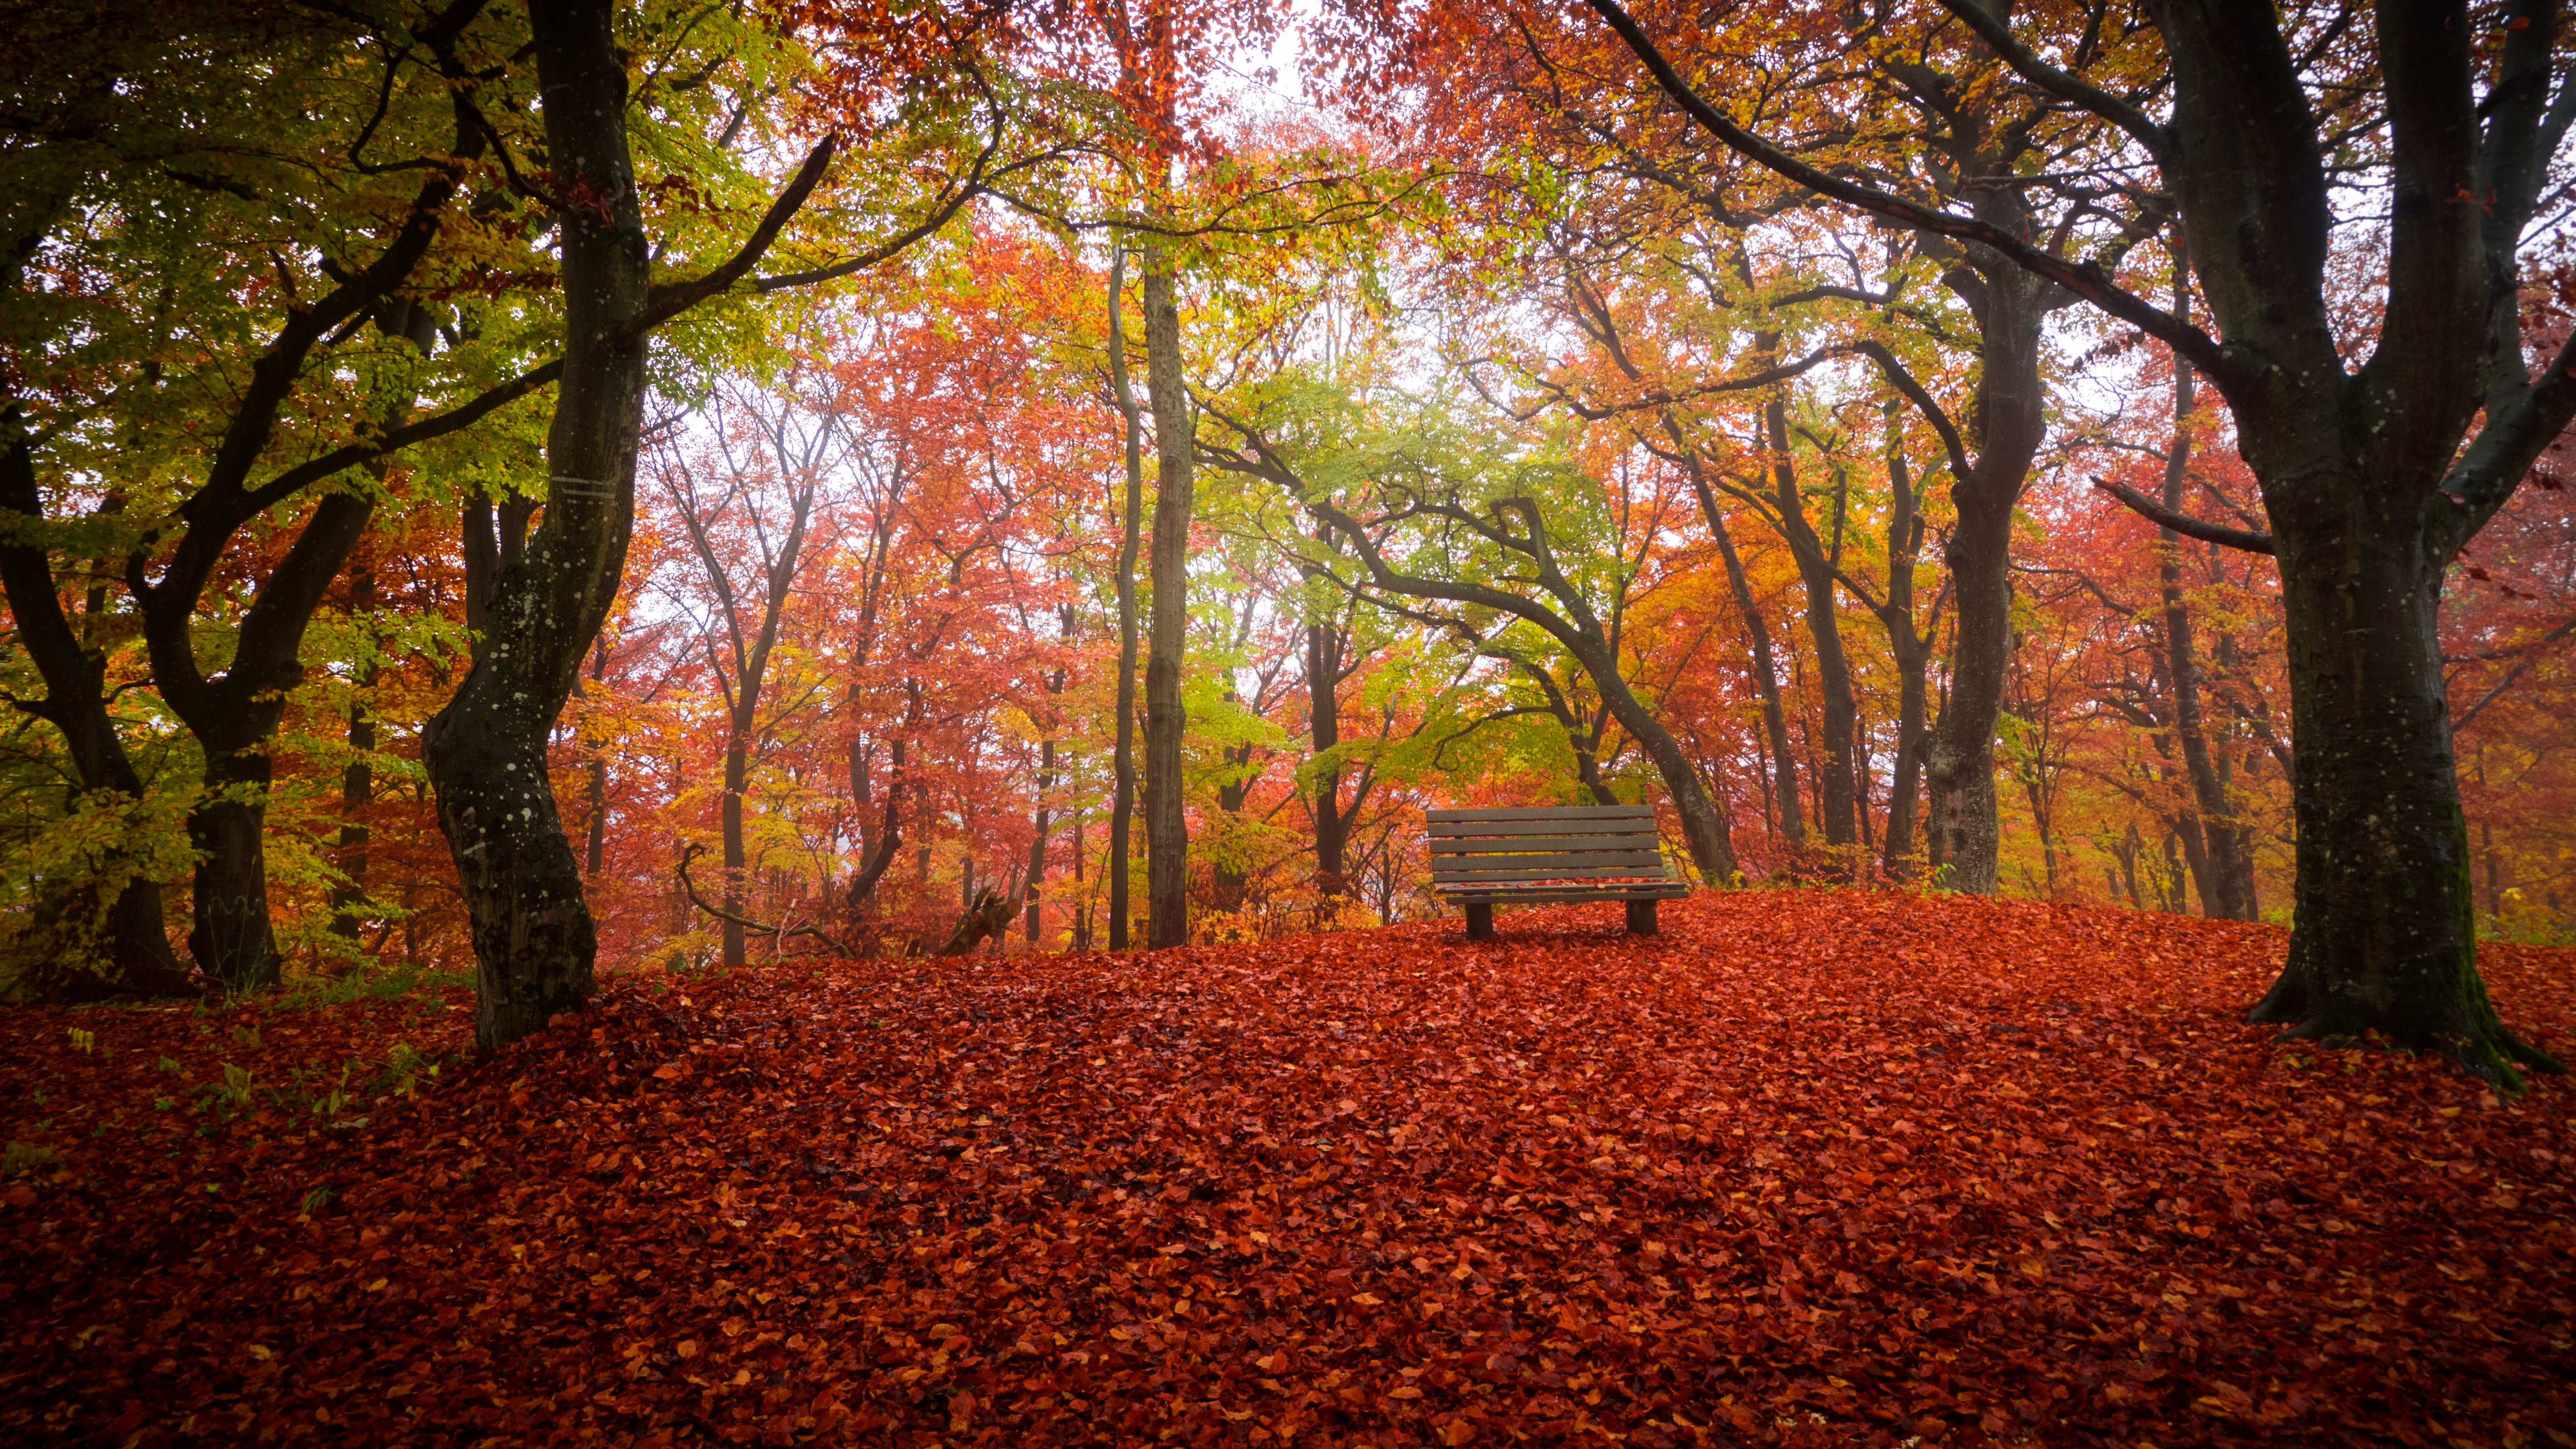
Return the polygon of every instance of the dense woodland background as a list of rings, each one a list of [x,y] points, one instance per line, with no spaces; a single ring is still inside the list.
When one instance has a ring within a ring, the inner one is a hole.
[[[987,949],[1060,951],[1110,944],[1123,578],[1144,627],[1165,480],[1187,478],[1183,774],[1190,935],[1215,941],[1438,915],[1419,838],[1426,807],[1671,799],[1671,778],[1565,640],[1473,598],[1408,597],[1389,576],[1513,590],[1586,627],[1717,807],[1729,883],[1953,884],[1924,835],[1927,750],[1955,680],[1951,491],[1979,443],[1981,298],[1956,249],[1828,207],[1692,138],[1595,32],[1451,34],[1479,60],[1397,88],[1360,20],[1248,4],[1037,8],[994,30],[654,2],[623,13],[641,210],[666,267],[722,259],[825,132],[842,147],[764,266],[664,331],[654,353],[623,585],[552,738],[549,771],[608,962],[938,948],[988,889],[1015,914]],[[133,878],[157,881],[170,935],[186,935],[212,797],[259,805],[268,921],[288,973],[470,966],[464,907],[420,753],[483,628],[475,561],[505,559],[568,481],[547,476],[544,364],[558,319],[547,172],[507,14],[467,4],[416,17],[166,5],[167,45],[13,7],[11,73],[64,76],[11,123],[7,329],[14,611],[31,553],[97,684],[135,788],[102,790],[55,718],[18,612],[0,654],[0,939],[32,982]],[[2279,585],[2271,559],[2159,530],[2100,482],[2250,531],[2264,518],[2225,404],[2136,328],[2061,302],[2036,332],[2045,424],[2010,522],[2011,635],[1993,763],[2002,894],[2286,921],[2292,772]],[[1726,48],[1742,100],[1810,157],[1939,199],[2000,146],[2038,232],[2091,237],[2123,283],[2189,317],[2202,307],[2118,137],[2011,77],[1937,9],[1896,7],[1856,46],[1744,12]],[[2554,448],[2449,577],[2441,634],[2482,933],[2563,944],[2576,935],[2576,507]],[[2369,348],[2387,257],[2361,180],[2330,268],[2347,355]],[[286,364],[277,349],[416,212],[423,173],[452,178],[410,273],[328,318]],[[2576,300],[2561,188],[2548,190],[2523,327],[2536,356],[2564,340]],[[269,683],[233,667],[329,528],[349,538]],[[205,479],[240,451],[246,475],[297,479],[216,526]],[[469,425],[333,469],[334,449],[483,405]],[[2095,61],[2153,72],[2152,37],[2105,5]],[[1161,279],[1190,407],[1146,377]],[[2363,44],[2326,9],[2306,20],[2327,69]],[[1137,922],[1149,895],[1143,825],[1127,855]],[[274,730],[209,743],[266,707]],[[202,564],[194,598],[155,595]],[[274,384],[263,431],[238,422]]]

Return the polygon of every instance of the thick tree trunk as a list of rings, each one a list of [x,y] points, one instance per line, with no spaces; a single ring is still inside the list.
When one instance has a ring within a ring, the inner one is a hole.
[[[1145,692],[1145,779],[1148,861],[1148,945],[1159,948],[1185,944],[1188,931],[1186,800],[1182,770],[1186,715],[1181,695],[1186,644],[1188,537],[1194,498],[1194,447],[1191,405],[1184,386],[1175,278],[1167,250],[1150,251],[1142,288],[1150,396],[1157,453],[1157,481],[1150,559],[1152,596]]]
[[[192,876],[192,926],[188,939],[190,952],[202,969],[237,992],[276,985],[281,965],[269,916],[264,847],[265,800],[272,774],[264,740],[230,748],[205,740],[209,751],[203,777],[206,794],[190,813],[187,832],[200,858]]]
[[[2555,1065],[2501,1024],[2475,968],[2474,909],[2467,828],[2459,797],[2438,636],[2438,603],[2444,566],[2415,507],[2379,509],[2368,481],[2357,477],[2297,490],[2311,506],[2339,508],[2341,527],[2276,527],[2287,631],[2297,775],[2293,793],[2297,864],[2294,925],[2285,969],[2250,1019],[2292,1024],[2291,1036],[2337,1040],[2377,1033],[2399,1048],[2439,1052],[2491,1081],[2511,1081],[2519,1067]],[[2274,498],[2275,524],[2298,514]]]
[[[485,637],[455,698],[428,723],[423,753],[470,917],[478,978],[477,1043],[486,1052],[538,1031],[557,1013],[578,1009],[592,994],[596,935],[582,892],[580,872],[547,783],[546,742],[617,590],[632,523],[634,469],[645,385],[646,338],[626,333],[646,302],[649,254],[632,179],[624,119],[628,83],[607,0],[567,0],[531,9],[554,186],[597,201],[559,213],[566,326],[564,366],[545,456],[551,481],[541,529],[495,583]]]
[[[1945,556],[1957,605],[1948,693],[1928,749],[1933,853],[1947,868],[1949,888],[1989,895],[1997,890],[1999,838],[1994,749],[2012,643],[2009,567],[2014,513],[2044,431],[2040,336],[2046,316],[2049,285],[1996,258],[1984,257],[1982,247],[1969,249],[1980,265],[1952,283],[1970,302],[1981,332],[1973,465],[1952,489],[1956,515]],[[2011,235],[2027,232],[2029,219],[2016,197],[1999,195],[1978,205],[1979,216]]]

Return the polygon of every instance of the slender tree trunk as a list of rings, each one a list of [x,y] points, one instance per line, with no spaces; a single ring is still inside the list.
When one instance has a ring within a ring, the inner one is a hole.
[[[1157,480],[1150,563],[1152,587],[1150,638],[1145,684],[1145,776],[1148,852],[1148,945],[1159,948],[1185,944],[1188,930],[1186,800],[1182,769],[1186,719],[1181,690],[1186,647],[1188,537],[1194,497],[1194,427],[1183,375],[1175,276],[1167,249],[1149,251],[1143,283],[1149,397],[1152,405],[1157,456]]]
[[[376,746],[375,720],[363,697],[350,705],[345,740],[353,758],[343,770],[340,825],[333,862],[343,877],[330,891],[331,933],[354,944],[360,928],[359,910],[367,901],[368,846],[371,836],[368,819],[374,789],[370,756]],[[351,604],[353,614],[371,611],[375,604],[373,567],[362,563],[351,570]],[[372,661],[361,670],[356,683],[361,690],[371,688],[379,677]]]
[[[1042,920],[1042,893],[1051,820],[1051,792],[1055,786],[1057,745],[1053,733],[1058,721],[1050,718],[1047,735],[1042,741],[1037,786],[1039,802],[1035,817],[1027,877],[1025,932],[1027,942],[1033,950],[1039,945]],[[1076,621],[1073,606],[1068,603],[1059,607],[1060,638],[1069,647],[1074,637]],[[1050,674],[1045,687],[1051,699],[1061,696],[1067,684],[1067,674],[1061,667]]]
[[[725,872],[724,907],[729,916],[740,916],[745,913],[747,856],[744,832],[743,795],[747,787],[748,743],[738,726],[728,732],[720,810],[721,845]],[[721,921],[721,960],[726,967],[746,964],[746,930],[738,920]]]
[[[1040,802],[1035,812],[1025,895],[1025,938],[1032,950],[1039,946],[1042,914],[1042,884],[1051,819],[1048,795],[1053,788],[1056,742],[1050,737],[1041,742],[1040,768],[1037,779]]]
[[[1791,847],[1803,847],[1806,836],[1800,805],[1795,758],[1789,737],[1769,627],[1750,588],[1747,572],[1735,547],[1713,489],[1707,482],[1698,452],[1687,444],[1677,425],[1667,418],[1664,426],[1683,459],[1725,569],[1731,595],[1745,623],[1752,660],[1752,676],[1761,709],[1771,768],[1768,789],[1774,799],[1782,837]]]
[[[1329,624],[1311,624],[1307,630],[1307,673],[1311,750],[1320,759],[1339,745],[1338,684],[1341,671],[1340,633]],[[1333,897],[1346,893],[1345,859],[1350,823],[1341,808],[1342,774],[1338,763],[1319,766],[1312,795],[1316,867],[1315,888],[1320,897]]]
[[[1888,465],[1891,499],[1887,544],[1889,571],[1886,597],[1880,609],[1899,679],[1897,738],[1891,765],[1891,787],[1881,860],[1882,873],[1893,882],[1909,882],[1915,877],[1915,842],[1925,734],[1929,642],[1917,632],[1914,611],[1914,574],[1924,529],[1915,501],[1909,465],[1902,446],[1899,402],[1890,398],[1886,411],[1890,426]]]
[[[1832,561],[1807,520],[1792,458],[1784,397],[1776,391],[1765,405],[1764,423],[1772,456],[1774,506],[1807,595],[1806,615],[1818,680],[1822,755],[1815,772],[1822,828],[1833,858],[1827,868],[1836,879],[1850,874],[1849,852],[1856,839],[1852,771],[1856,700],[1840,630],[1840,612]],[[1758,354],[1777,358],[1778,338],[1766,333],[1767,345],[1757,342]]]
[[[1142,476],[1140,409],[1132,391],[1126,361],[1121,298],[1125,252],[1122,244],[1113,249],[1110,285],[1110,364],[1113,388],[1123,421],[1125,467],[1120,549],[1115,571],[1120,649],[1116,685],[1116,735],[1113,757],[1113,796],[1108,864],[1107,945],[1113,952],[1129,947],[1132,829],[1137,784],[1135,755],[1136,677],[1139,637],[1135,576],[1141,536]]]
[[[2181,535],[2169,528],[2159,528],[2159,580],[2168,668],[2174,699],[2176,731],[2197,808],[2181,832],[2193,853],[2195,876],[2205,916],[2251,921],[2250,863],[2240,858],[2231,805],[2219,780],[2206,739],[2192,621],[2181,581]],[[2175,428],[2163,479],[2163,504],[2170,510],[2183,510],[2192,440],[2189,421],[2194,410],[2194,379],[2189,363],[2178,356],[2173,359]],[[2176,247],[2173,308],[2178,317],[2190,320],[2187,264]]]
[[[558,214],[566,320],[564,367],[545,456],[551,481],[543,524],[520,557],[495,580],[487,634],[456,697],[428,723],[423,753],[470,916],[478,979],[477,1044],[487,1052],[541,1029],[552,1016],[582,1006],[592,993],[596,932],[547,779],[546,743],[590,645],[614,600],[632,527],[634,470],[645,386],[646,338],[625,335],[646,302],[650,249],[642,227],[625,134],[627,78],[608,0],[566,0],[531,8],[553,184],[599,200]]]

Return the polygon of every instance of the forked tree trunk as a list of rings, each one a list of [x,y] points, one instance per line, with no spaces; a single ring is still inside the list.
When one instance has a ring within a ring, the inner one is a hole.
[[[497,581],[472,667],[456,696],[425,729],[424,757],[468,909],[478,974],[477,1046],[488,1051],[540,1030],[555,1013],[578,1009],[592,993],[596,929],[584,902],[579,865],[558,815],[547,775],[546,742],[615,596],[631,531],[634,474],[645,384],[646,337],[625,335],[646,304],[649,250],[634,189],[625,128],[627,81],[607,0],[569,0],[530,9],[554,187],[598,200],[591,206],[567,206],[558,216],[566,313],[564,367],[545,454],[550,483],[542,526]]]

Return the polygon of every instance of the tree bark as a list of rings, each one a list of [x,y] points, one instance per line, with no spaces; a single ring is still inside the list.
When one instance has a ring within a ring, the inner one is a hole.
[[[375,721],[363,697],[350,706],[345,739],[353,757],[343,771],[340,827],[333,862],[343,878],[330,892],[331,932],[349,942],[356,941],[360,925],[358,910],[367,901],[368,846],[371,836],[368,819],[374,791],[370,755],[376,747]],[[350,569],[351,613],[371,612],[375,603],[373,566],[363,560]],[[371,660],[360,672],[356,683],[362,690],[375,685],[377,668]]]
[[[2169,527],[2159,528],[2159,580],[2168,673],[2174,697],[2176,732],[2193,792],[2195,811],[2179,832],[2191,858],[2204,914],[2217,919],[2255,920],[2251,899],[2251,862],[2241,856],[2232,806],[2216,771],[2206,737],[2193,626],[2181,579],[2181,535]],[[2172,359],[2175,424],[2164,473],[2162,502],[2169,511],[2182,511],[2192,445],[2190,419],[2195,405],[2192,369],[2178,354]],[[2176,248],[2173,308],[2178,319],[2189,320],[2189,282],[2181,247]]]
[[[1320,761],[1339,745],[1338,685],[1341,675],[1341,635],[1329,621],[1307,626],[1307,674],[1311,750]],[[1318,765],[1312,798],[1316,869],[1315,888],[1319,897],[1341,896],[1346,889],[1344,860],[1351,823],[1341,808],[1342,774],[1338,762]]]
[[[1934,854],[1948,867],[1947,887],[1974,894],[1993,894],[1998,886],[1999,833],[1995,779],[1995,744],[2011,647],[2010,550],[2014,513],[2044,432],[2040,334],[2046,317],[2048,284],[1978,247],[1971,247],[1975,268],[1954,274],[1951,285],[1967,299],[1980,327],[1975,460],[1951,490],[1956,514],[1945,557],[1956,605],[1947,697],[1927,750]],[[1977,209],[2012,235],[2027,231],[2028,217],[2008,188],[1997,188]]]
[[[1026,885],[1025,938],[1032,949],[1039,947],[1042,921],[1042,892],[1051,821],[1051,794],[1056,782],[1055,768],[1057,748],[1054,733],[1058,720],[1049,720],[1047,736],[1041,741],[1040,765],[1037,778],[1038,806],[1035,816]],[[1071,603],[1059,607],[1060,637],[1069,648],[1075,633],[1075,613]],[[1051,699],[1061,695],[1067,683],[1067,672],[1060,667],[1048,676],[1046,690]]]
[[[1828,874],[1841,879],[1851,874],[1850,851],[1855,841],[1853,746],[1857,705],[1842,639],[1833,559],[1807,519],[1792,457],[1784,396],[1776,390],[1765,404],[1763,419],[1769,447],[1778,523],[1800,574],[1807,600],[1806,616],[1817,669],[1823,756],[1816,768],[1821,822],[1831,859]],[[1757,338],[1757,354],[1777,359],[1778,346],[1776,333]]]
[[[1194,496],[1194,426],[1183,374],[1175,275],[1167,248],[1149,250],[1142,288],[1148,374],[1157,456],[1157,482],[1149,568],[1152,587],[1149,645],[1145,682],[1145,777],[1148,859],[1148,945],[1159,948],[1185,944],[1188,931],[1188,877],[1182,747],[1186,728],[1182,681],[1186,645],[1188,537]]]
[[[43,701],[11,700],[16,709],[52,724],[64,739],[76,784],[72,804],[105,794],[137,805],[144,788],[108,711],[105,653],[87,645],[63,609],[48,550],[37,543],[0,543],[0,587],[6,591],[18,643],[28,651],[48,689]],[[66,934],[42,945],[44,959],[31,993],[49,1001],[85,1001],[120,995],[195,995],[202,985],[179,961],[167,937],[160,881],[142,875],[134,854],[119,847],[100,858],[98,876],[115,883],[103,891],[87,886],[40,901],[39,916]],[[17,406],[0,407],[0,507],[35,523],[45,517],[31,450]]]
[[[1771,767],[1776,812],[1782,837],[1793,848],[1803,847],[1806,839],[1794,754],[1789,737],[1769,627],[1750,588],[1748,575],[1734,544],[1698,451],[1688,443],[1678,426],[1667,415],[1663,427],[1680,455],[1722,559],[1731,595],[1746,626],[1752,663],[1752,676],[1761,710]]]
[[[1887,821],[1882,844],[1881,871],[1888,880],[1903,883],[1915,879],[1915,843],[1927,709],[1927,674],[1931,643],[1917,627],[1914,612],[1914,572],[1924,533],[1899,424],[1901,405],[1892,397],[1885,407],[1889,423],[1888,472],[1891,501],[1887,537],[1888,574],[1885,599],[1877,607],[1899,676],[1899,708]],[[1936,629],[1941,600],[1936,597],[1933,611]]]
[[[625,135],[627,84],[608,0],[566,0],[530,9],[554,185],[588,200],[559,210],[566,325],[564,368],[545,451],[550,483],[543,523],[522,554],[495,580],[485,636],[457,696],[427,724],[424,756],[469,913],[478,977],[477,1044],[488,1052],[540,1030],[555,1014],[579,1009],[592,993],[596,934],[547,777],[546,741],[616,593],[632,528],[634,476],[645,386],[646,336],[629,331],[647,303],[649,258]]]
[[[1110,284],[1110,365],[1113,389],[1123,422],[1125,467],[1119,554],[1115,569],[1120,649],[1116,685],[1116,735],[1113,757],[1113,797],[1108,864],[1107,945],[1111,951],[1128,949],[1130,936],[1132,829],[1136,792],[1136,671],[1140,635],[1134,579],[1142,532],[1142,497],[1141,418],[1126,364],[1122,302],[1124,246],[1113,248]]]

